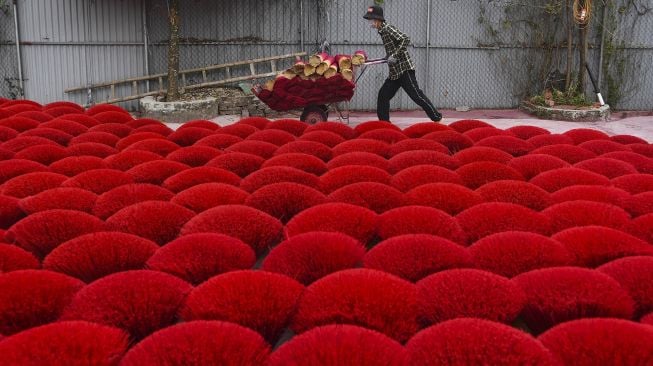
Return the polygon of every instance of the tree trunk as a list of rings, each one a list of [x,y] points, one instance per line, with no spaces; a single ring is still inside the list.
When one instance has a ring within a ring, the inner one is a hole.
[[[588,30],[589,24],[580,26],[580,51],[579,74],[578,79],[579,83],[578,90],[579,93],[584,94],[585,90],[585,76],[586,72],[585,68],[585,64],[587,60],[588,40]]]
[[[169,0],[169,15],[168,13],[170,32],[170,37],[168,51],[168,85],[167,102],[179,100],[178,71],[179,73],[179,0]]]
[[[567,57],[566,78],[565,89],[569,91],[571,84],[572,80],[571,80],[573,57],[573,35],[574,25],[572,7],[573,5],[572,0],[568,0],[566,8],[567,29],[568,33],[567,42]]]

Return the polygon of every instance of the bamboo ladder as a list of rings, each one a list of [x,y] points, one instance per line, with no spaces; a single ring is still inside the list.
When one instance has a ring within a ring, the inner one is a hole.
[[[181,89],[183,90],[222,85],[243,81],[272,77],[276,77],[278,73],[277,66],[277,62],[288,59],[292,59],[293,63],[296,58],[306,56],[306,52],[248,60],[184,70],[179,71],[181,82]],[[93,91],[109,88],[110,92],[109,99],[96,102],[95,104],[110,104],[134,100],[149,96],[164,94],[168,91],[163,88],[167,74],[162,73],[148,76],[117,80],[85,86],[76,87],[64,90],[65,93],[73,93],[82,91],[86,91],[90,96]],[[210,71],[224,70],[225,78],[221,80],[209,81],[207,74]],[[146,83],[147,86],[152,81],[158,81],[158,90],[154,91],[140,92],[139,84]],[[116,88],[122,86],[131,84],[131,94],[127,96],[116,97]],[[235,68],[249,67],[249,75],[237,77],[232,77],[231,73]],[[188,83],[187,74],[202,74],[201,82],[193,84]],[[257,73],[256,64],[269,63],[271,72],[261,73]]]

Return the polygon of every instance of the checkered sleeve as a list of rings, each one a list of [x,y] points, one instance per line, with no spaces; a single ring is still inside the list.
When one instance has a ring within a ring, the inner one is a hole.
[[[409,70],[414,70],[414,64],[409,54],[407,49],[410,44],[410,39],[407,35],[400,31],[395,27],[388,24],[384,23],[379,31],[383,41],[384,46],[386,50],[386,57],[394,57],[397,61],[393,64],[389,64],[389,79],[396,80],[400,78],[403,73]]]
[[[390,56],[396,57],[399,52],[406,51],[408,46],[411,41],[409,37],[404,33],[398,30],[396,27],[390,26],[388,28],[388,32],[392,40],[394,51]]]

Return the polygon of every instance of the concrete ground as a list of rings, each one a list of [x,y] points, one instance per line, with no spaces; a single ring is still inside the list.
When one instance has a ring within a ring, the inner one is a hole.
[[[562,133],[569,130],[579,128],[587,128],[599,130],[611,135],[633,135],[644,139],[653,144],[653,111],[641,112],[619,112],[613,113],[610,122],[570,122],[564,121],[542,120],[518,110],[474,110],[467,112],[458,112],[454,110],[440,110],[444,117],[442,123],[449,124],[462,119],[477,119],[482,120],[498,128],[505,129],[519,125],[529,125],[541,127],[547,129],[553,133]],[[392,122],[402,129],[421,122],[429,122],[424,113],[420,111],[400,111],[391,113]],[[372,112],[352,112],[350,116],[350,126],[355,126],[364,122],[377,119],[376,114]],[[234,123],[239,120],[240,116],[221,116],[211,119],[223,126]],[[335,120],[335,114],[331,114],[331,120]],[[287,118],[299,118],[288,114]]]

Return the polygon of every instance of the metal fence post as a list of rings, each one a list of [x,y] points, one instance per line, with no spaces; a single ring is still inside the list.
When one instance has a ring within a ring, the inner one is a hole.
[[[142,26],[143,37],[144,67],[144,71],[146,75],[150,76],[149,67],[149,39],[148,32],[147,15],[147,11],[146,0],[141,0]],[[146,83],[146,88],[147,92],[150,92],[150,84],[148,80]]]
[[[304,2],[303,0],[299,0],[299,6],[300,10],[299,14],[300,18],[299,24],[300,42],[300,50],[302,51],[306,50],[304,48],[304,8],[303,6]]]
[[[17,0],[13,0],[14,21],[16,42],[17,60],[18,75],[20,91],[21,96],[24,98],[25,94],[23,79],[23,74],[21,53],[20,42],[20,36],[18,19],[17,4]]]
[[[149,53],[150,43],[149,37],[147,33],[147,7],[146,0],[141,0],[141,21],[143,25],[143,63],[145,75],[150,75],[150,57]],[[150,83],[148,80],[145,84],[145,89],[146,87],[148,94],[150,91]]]
[[[429,77],[431,74],[430,50],[430,35],[431,7],[432,3],[431,0],[427,0],[427,15],[426,38],[426,73],[427,81],[425,87],[425,91],[428,96],[430,92],[430,82]]]

